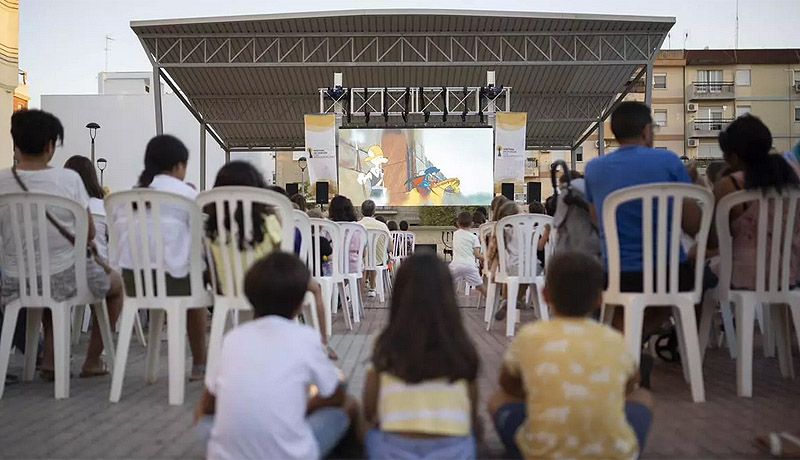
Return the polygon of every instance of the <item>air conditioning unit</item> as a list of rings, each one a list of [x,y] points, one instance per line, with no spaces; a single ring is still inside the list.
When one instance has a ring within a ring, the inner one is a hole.
[[[796,81],[794,84],[794,90],[796,93],[800,93],[800,81]]]
[[[688,103],[687,106],[687,111],[690,112],[697,112],[698,110],[698,104],[696,103]]]
[[[596,140],[594,144],[596,149],[600,147],[600,141],[598,140]],[[605,141],[603,141],[603,148],[606,148],[608,145],[609,144]]]
[[[690,138],[689,140],[688,138],[687,145],[689,147],[698,147],[699,143],[699,141],[698,139]]]

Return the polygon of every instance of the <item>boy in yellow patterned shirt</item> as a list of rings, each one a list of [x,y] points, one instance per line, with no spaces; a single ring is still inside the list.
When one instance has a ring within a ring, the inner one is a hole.
[[[550,321],[539,321],[523,326],[505,353],[500,374],[500,390],[490,398],[488,404],[498,433],[506,448],[508,455],[515,458],[580,458],[627,459],[636,458],[643,447],[652,417],[650,393],[638,387],[638,373],[633,359],[627,351],[622,336],[611,328],[587,318],[601,304],[604,281],[603,267],[594,259],[581,253],[565,252],[554,257],[548,266],[544,296],[554,315]]]

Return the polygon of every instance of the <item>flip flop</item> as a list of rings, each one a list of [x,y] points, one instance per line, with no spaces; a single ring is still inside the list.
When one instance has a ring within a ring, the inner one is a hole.
[[[338,361],[338,356],[335,352],[330,346],[326,346],[326,352],[329,359],[333,361]]]
[[[206,367],[203,365],[192,365],[191,373],[188,380],[191,382],[204,380]]]
[[[772,432],[765,436],[761,436],[755,439],[756,446],[769,453],[776,458],[796,458],[800,457],[800,437],[788,432]]]

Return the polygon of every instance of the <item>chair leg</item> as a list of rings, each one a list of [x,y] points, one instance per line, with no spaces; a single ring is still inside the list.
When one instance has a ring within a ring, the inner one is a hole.
[[[186,310],[182,309],[174,309],[169,312],[169,316],[167,321],[168,339],[169,383],[169,405],[182,405],[184,401],[184,387],[186,360]]]
[[[53,338],[55,382],[55,399],[65,399],[69,397],[70,375],[70,347],[71,323],[69,314],[71,309],[65,304],[53,305],[51,309],[53,325]]]
[[[684,346],[682,359],[688,362],[691,391],[694,402],[704,402],[705,398],[704,381],[703,377],[698,334],[695,313],[695,309],[693,303],[687,303],[678,307],[680,324],[679,327],[683,332],[683,336]]]
[[[773,330],[775,334],[775,338],[781,373],[783,378],[794,378],[794,372],[792,360],[792,355],[788,316],[788,307],[784,304],[771,304],[771,317],[773,321]]]
[[[332,315],[332,305],[331,307],[332,299],[332,283],[327,279],[320,279],[320,286],[323,303],[325,314],[324,320],[327,333],[328,337],[332,336],[331,335]]]
[[[91,324],[91,320],[92,310],[91,308],[85,308],[83,317],[82,321],[82,325],[80,329],[82,333],[88,332]]]
[[[769,303],[759,303],[757,306],[757,316],[760,329],[762,333],[762,350],[764,357],[769,358],[775,357],[775,351],[776,345],[774,327],[772,316],[772,311]]]
[[[516,306],[516,301],[519,290],[519,282],[514,278],[507,283],[507,314],[506,337],[513,337],[515,332],[516,318],[518,313]]]
[[[500,299],[500,295],[497,295],[496,287],[492,297],[491,307],[487,302],[487,312],[488,310],[487,319],[487,326],[486,330],[490,331],[493,326],[494,322],[494,316],[496,312],[499,307]],[[498,286],[495,283],[491,283],[496,286]]]
[[[161,309],[152,309],[150,312],[150,319],[149,334],[145,368],[145,377],[146,383],[151,384],[157,380],[160,366],[159,362],[160,360],[161,338],[162,331],[166,317],[166,312]]]
[[[495,299],[496,289],[496,283],[489,281],[487,284],[487,291],[485,303],[485,322],[489,322],[493,314],[493,307]]]
[[[140,316],[138,311],[134,319],[135,329],[137,337],[140,343],[143,347],[147,347],[147,343],[143,329]]]
[[[0,399],[2,399],[5,383],[5,378],[7,374],[13,338],[20,310],[19,304],[15,302],[6,306],[3,320],[2,332],[0,332],[0,378]],[[26,353],[29,353],[30,349],[26,349]]]
[[[701,357],[703,360],[713,329],[713,319],[716,311],[717,297],[715,290],[705,290],[702,306],[701,318],[699,330],[700,339],[699,342]]]
[[[339,303],[341,303],[346,325],[352,331],[354,318],[357,317],[357,313],[353,312],[354,308],[351,308],[351,304],[348,303],[346,292],[347,292],[347,288],[343,279],[338,285],[338,293]],[[352,307],[355,307],[355,302],[352,302]],[[351,313],[354,316],[351,320]]]
[[[353,321],[356,323],[360,323],[360,312],[361,308],[359,292],[358,283],[357,279],[354,277],[350,277],[348,280],[348,287],[350,291],[350,297],[352,305],[353,317]]]
[[[23,373],[23,381],[32,381],[35,375],[36,359],[38,352],[39,336],[39,332],[41,328],[42,318],[44,312],[42,308],[26,308],[27,313],[26,330],[25,361]]]
[[[114,350],[115,346],[113,342],[113,333],[111,329],[110,320],[105,300],[91,306],[97,320],[100,333],[106,355],[106,363],[109,370],[113,372],[115,354]]]
[[[219,354],[221,350],[222,342],[225,331],[225,327],[229,309],[223,302],[217,302],[212,316],[211,325],[209,336],[207,354],[206,373],[211,374],[216,366]]]
[[[723,328],[725,332],[725,336],[731,359],[737,359],[737,339],[736,330],[734,326],[732,307],[731,307],[730,302],[724,301],[720,301],[720,307],[723,323]]]
[[[756,305],[752,304],[745,304],[745,299],[739,298],[736,303],[736,328],[738,345],[737,356],[737,391],[739,396],[746,397],[752,397],[752,386],[753,334]]]
[[[72,323],[71,325],[72,329],[72,345],[76,345],[79,343],[84,317],[85,305],[76,305],[73,312],[72,317]]]
[[[119,324],[119,334],[117,346],[117,352],[115,360],[115,365],[112,374],[112,382],[109,400],[114,403],[119,402],[121,396],[122,386],[126,369],[126,366],[134,324],[135,316],[138,315],[138,310],[134,308],[129,308],[123,307]]]
[[[792,302],[790,306],[791,313],[792,319],[794,323],[794,329],[796,333],[796,338],[798,347],[800,347],[800,299]]]
[[[549,307],[546,302],[544,298],[543,292],[544,286],[544,279],[537,279],[535,284],[531,286],[536,288],[536,296],[538,310],[539,320],[549,320]]]
[[[678,344],[681,355],[681,364],[683,376],[686,383],[691,383],[690,374],[689,363],[685,356],[686,344],[685,342],[684,331],[680,324],[680,312],[678,307],[673,307],[673,311],[672,315],[678,341]]]
[[[634,359],[637,368],[640,362],[642,345],[642,331],[644,310],[645,306],[635,302],[633,304],[623,307],[624,317],[624,336],[628,351]]]
[[[384,282],[383,277],[383,271],[377,270],[375,275],[376,283],[376,289],[378,298],[381,303],[385,302]]]

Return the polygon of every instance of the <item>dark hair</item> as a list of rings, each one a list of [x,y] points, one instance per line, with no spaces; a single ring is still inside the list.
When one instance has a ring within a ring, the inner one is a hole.
[[[402,219],[399,223],[399,227],[400,231],[408,231],[409,225],[407,221],[403,220]]]
[[[711,161],[706,167],[705,173],[709,183],[713,187],[714,183],[719,180],[722,175],[724,171],[728,166],[725,161]]]
[[[386,218],[380,215],[375,217],[375,221],[376,219],[377,221],[385,224],[386,222]]]
[[[269,255],[254,262],[245,275],[244,284],[244,293],[254,309],[256,318],[271,315],[290,318],[294,316],[303,299],[308,288],[310,274],[306,265],[296,255],[279,251],[274,251]]]
[[[307,205],[307,204],[306,200],[304,196],[298,193],[291,196],[290,200],[295,204],[298,206],[299,210],[304,211],[306,211]]]
[[[262,188],[266,189],[267,185],[262,175],[254,165],[244,161],[234,161],[226,164],[219,170],[213,187],[234,186],[244,186]],[[270,206],[260,203],[252,203],[252,217],[253,235],[250,241],[245,241],[244,222],[244,212],[241,203],[237,203],[234,215],[239,231],[237,243],[239,250],[244,250],[248,247],[253,247],[260,243],[264,240],[264,223],[265,217],[273,212]],[[217,209],[215,204],[211,203],[204,207],[203,212],[208,215],[205,225],[206,235],[212,240],[218,238]],[[226,205],[223,225],[227,231],[231,232],[231,215]]]
[[[534,214],[546,214],[546,209],[544,204],[538,201],[534,201],[530,203],[529,204],[529,213]]]
[[[81,178],[90,197],[103,200],[105,194],[99,183],[94,165],[92,165],[91,160],[86,157],[78,155],[74,155],[67,160],[64,165],[64,168],[70,169],[78,173]]]
[[[361,211],[363,216],[367,217],[371,217],[374,215],[376,206],[374,201],[368,199],[363,202],[361,206]]]
[[[463,211],[458,214],[456,223],[458,228],[467,228],[471,227],[473,222],[472,216],[468,211]]]
[[[559,183],[562,184],[566,184],[567,180],[567,174],[569,174],[569,178],[572,182],[572,180],[580,179],[584,177],[584,175],[578,171],[573,170],[571,171],[567,171],[559,177]]]
[[[171,135],[157,135],[148,142],[145,153],[144,162],[144,169],[139,178],[138,187],[148,187],[151,183],[154,177],[162,172],[169,171],[177,165],[182,164],[187,164],[189,155],[188,150],[184,144],[177,138]]]
[[[475,212],[483,214],[484,218],[488,218],[488,213],[485,207],[481,206],[479,206],[475,208]]]
[[[611,129],[616,139],[619,140],[633,139],[639,137],[642,131],[647,125],[652,123],[651,109],[646,105],[637,101],[626,101],[619,104],[613,112],[611,116]]]
[[[503,195],[496,195],[492,200],[490,206],[492,213],[492,218],[496,221],[496,217],[495,217],[500,206],[507,201],[509,201],[508,198]]]
[[[60,120],[49,112],[33,109],[22,109],[13,113],[11,117],[11,133],[15,147],[24,155],[38,156],[43,154],[48,145],[63,144],[64,130]]]
[[[397,231],[399,228],[397,222],[393,220],[391,220],[387,222],[387,226],[390,231]]]
[[[287,198],[291,198],[290,197],[288,193],[284,188],[277,185],[268,185],[267,188],[272,191],[274,191],[283,195],[287,197]]]
[[[330,201],[328,214],[330,220],[338,222],[353,222],[357,220],[356,212],[350,199],[341,195],[336,195]]]
[[[377,372],[387,372],[410,384],[438,378],[446,378],[452,381],[463,379],[473,381],[477,378],[479,363],[478,354],[463,325],[449,269],[435,254],[415,254],[405,260],[398,270],[391,302],[389,322],[376,340],[372,361]]]
[[[485,223],[486,221],[486,215],[482,212],[478,210],[476,210],[472,215],[472,220],[474,225],[478,225],[479,226]]]
[[[596,306],[596,302],[603,292],[605,282],[603,266],[595,258],[583,253],[572,251],[564,251],[553,256],[547,267],[545,288],[548,292],[552,306],[556,312],[564,316],[577,317],[587,316]]]
[[[780,154],[769,154],[772,147],[772,135],[768,128],[759,118],[749,114],[746,114],[737,118],[724,129],[718,136],[719,145],[726,159],[734,154],[744,165],[745,189],[751,189],[773,187],[778,191],[787,186],[796,186],[800,181],[792,168]]]

